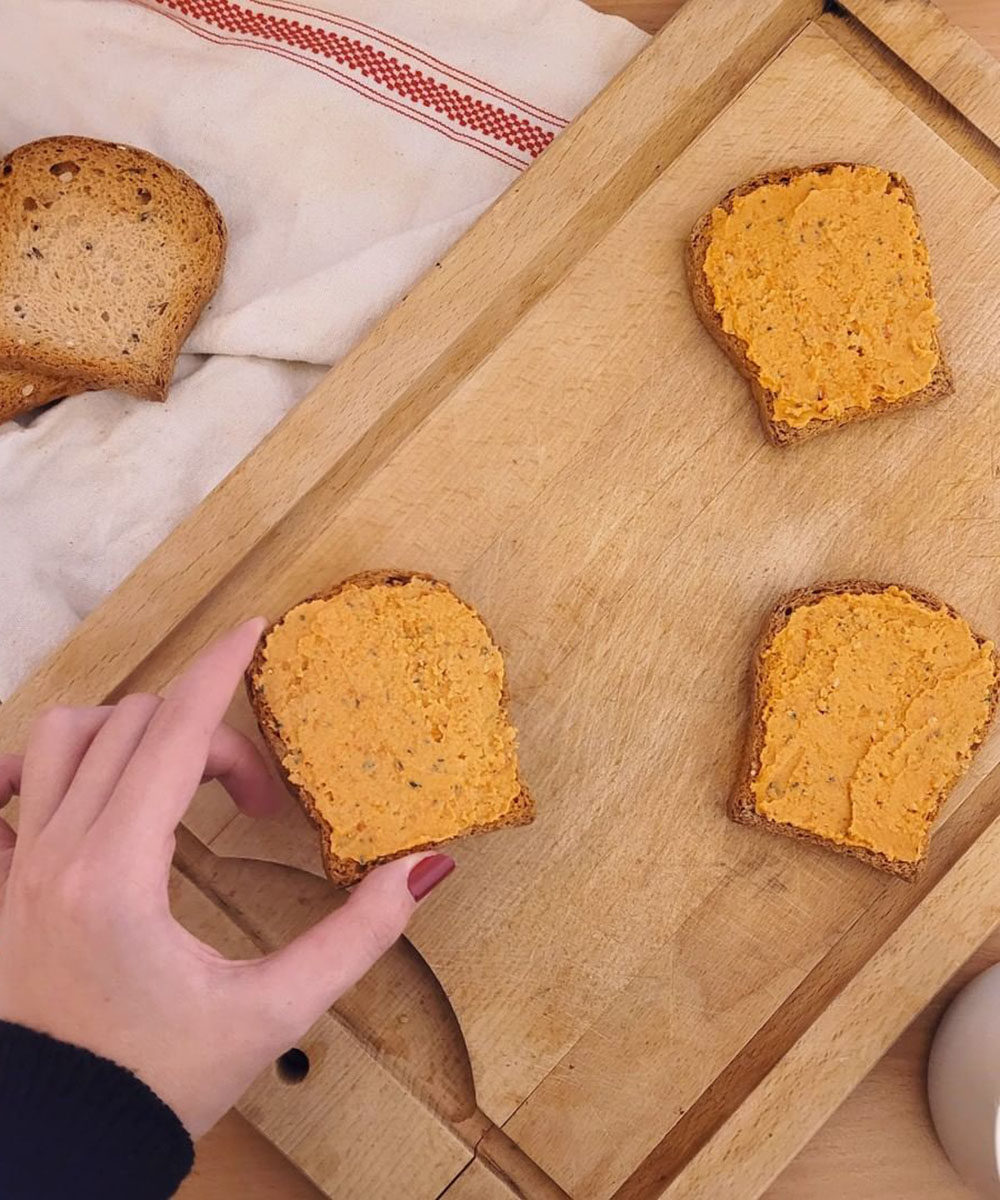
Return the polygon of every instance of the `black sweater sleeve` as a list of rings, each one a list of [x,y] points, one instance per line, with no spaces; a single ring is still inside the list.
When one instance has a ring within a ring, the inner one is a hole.
[[[128,1070],[105,1058],[16,1024],[0,1021],[0,1197],[7,1200],[160,1200],[172,1196],[192,1167],[194,1154],[191,1139],[176,1115],[149,1087]]]

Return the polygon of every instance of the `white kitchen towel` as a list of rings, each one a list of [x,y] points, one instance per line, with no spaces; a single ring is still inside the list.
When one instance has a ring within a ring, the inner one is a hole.
[[[217,199],[229,226],[229,255],[220,290],[189,339],[165,406],[107,392],[75,396],[32,418],[0,425],[0,694],[5,696],[254,446],[314,383],[544,149],[576,113],[645,44],[646,36],[624,21],[596,14],[578,0],[333,0],[310,4],[280,0],[0,0],[0,151],[46,135],[73,133],[143,146],[188,171]]]

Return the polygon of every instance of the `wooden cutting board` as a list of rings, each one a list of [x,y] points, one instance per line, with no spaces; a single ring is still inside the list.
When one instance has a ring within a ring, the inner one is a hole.
[[[411,940],[302,1041],[311,1069],[297,1085],[275,1072],[257,1082],[241,1109],[332,1196],[752,1197],[764,1188],[924,1002],[1000,918],[1000,886],[992,870],[1000,845],[1000,733],[990,738],[936,833],[929,871],[916,886],[887,879],[857,863],[731,825],[724,816],[743,737],[749,652],[764,612],[779,592],[820,579],[859,576],[909,581],[945,596],[978,627],[1000,636],[1000,504],[994,435],[1000,380],[994,333],[1000,316],[1000,67],[928,5],[911,0],[854,0],[838,15],[806,0],[695,0],[407,298],[0,711],[0,744],[15,744],[40,703],[97,700],[162,685],[211,634],[256,610],[271,614],[354,571],[381,566],[422,568],[448,580],[482,611],[505,647],[525,772],[539,803],[536,825],[461,845],[458,873],[416,918]],[[694,317],[683,278],[682,247],[694,221],[736,182],[771,167],[828,159],[878,162],[909,177],[922,213],[957,394],[936,408],[894,415],[783,451],[765,444],[748,391]],[[234,954],[270,949],[330,903],[309,825],[296,813],[266,826],[235,816],[219,794],[203,788],[179,840],[175,908],[188,925]],[[242,698],[231,718],[252,727]]]

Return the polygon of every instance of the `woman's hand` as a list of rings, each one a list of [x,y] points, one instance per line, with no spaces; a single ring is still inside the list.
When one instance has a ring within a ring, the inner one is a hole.
[[[18,835],[0,820],[0,1016],[88,1049],[131,1069],[171,1106],[195,1139],[230,1107],[258,1073],[287,1048],[398,939],[419,900],[454,864],[444,855],[415,855],[386,865],[368,876],[345,904],[284,949],[263,959],[230,962],[183,930],[169,912],[167,888],[176,827],[203,777],[219,778],[244,812],[266,815],[282,801],[253,744],[221,722],[264,626],[254,619],[214,643],[161,697],[132,694],[110,709],[51,709],[31,729],[25,757],[0,756],[0,807],[15,793],[21,797]]]

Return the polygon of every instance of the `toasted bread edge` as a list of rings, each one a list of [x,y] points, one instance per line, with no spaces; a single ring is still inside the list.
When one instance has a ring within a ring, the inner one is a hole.
[[[75,378],[61,378],[36,372],[18,371],[7,371],[0,369],[0,423],[42,407],[54,400],[89,390],[84,382]],[[27,396],[22,394],[22,389],[29,386],[33,389]]]

